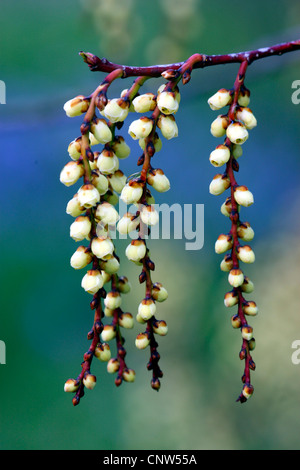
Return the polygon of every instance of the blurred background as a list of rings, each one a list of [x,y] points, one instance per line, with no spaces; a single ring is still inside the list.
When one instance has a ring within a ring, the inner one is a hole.
[[[241,218],[250,222],[257,234],[252,244],[257,262],[244,270],[257,286],[252,297],[259,305],[259,315],[252,319],[257,346],[253,354],[258,369],[252,374],[255,394],[245,405],[234,402],[240,392],[243,366],[238,357],[241,344],[240,332],[231,328],[230,318],[234,311],[224,308],[223,297],[228,288],[227,275],[219,270],[220,257],[214,253],[214,243],[219,234],[229,230],[229,220],[222,216],[219,209],[224,199],[211,196],[207,187],[216,172],[208,160],[210,152],[220,142],[210,135],[210,123],[217,115],[207,106],[207,99],[220,88],[233,86],[238,65],[220,66],[194,71],[190,84],[181,88],[182,102],[176,117],[180,138],[164,143],[162,151],[155,157],[171,181],[171,191],[157,198],[156,203],[205,204],[205,244],[201,251],[185,251],[185,240],[150,241],[151,254],[156,266],[154,280],[162,282],[170,293],[168,301],[159,306],[159,317],[169,324],[169,336],[160,339],[161,366],[165,374],[159,394],[152,391],[146,365],[149,351],[137,351],[133,343],[140,326],[127,333],[128,365],[137,371],[136,384],[124,384],[117,390],[103,363],[93,362],[92,372],[99,378],[95,390],[88,392],[77,408],[71,404],[72,395],[63,393],[64,380],[78,375],[83,354],[89,346],[86,336],[92,325],[89,297],[80,287],[82,273],[70,269],[69,260],[77,245],[69,236],[70,217],[64,211],[74,191],[59,183],[59,172],[68,160],[67,145],[79,135],[80,118],[68,119],[62,109],[64,102],[79,94],[89,95],[104,78],[103,73],[91,73],[78,54],[82,49],[121,64],[146,65],[184,60],[194,53],[219,54],[263,47],[300,37],[300,5],[298,0],[253,1],[245,7],[240,1],[156,0],[149,2],[134,0],[56,0],[40,2],[29,0],[1,0],[0,34],[1,40],[0,77],[6,84],[6,105],[0,105],[1,172],[0,339],[6,343],[6,365],[0,365],[0,449],[300,449],[300,367],[291,362],[292,342],[300,338],[299,285],[300,266],[299,221],[300,195],[299,181],[300,107],[292,104],[292,81],[300,79],[300,51],[254,63],[248,71],[246,82],[251,91],[251,106],[259,125],[251,132],[240,161],[239,183],[249,186],[255,197],[255,205],[242,211]],[[137,281],[139,270],[124,258],[125,242],[119,242],[118,252],[122,262],[121,274],[128,276],[133,287],[131,294],[123,299],[125,309],[135,314],[143,292]],[[140,153],[137,142],[131,141],[132,153],[120,166],[127,175],[136,171],[136,160]],[[112,85],[109,97],[116,96],[133,82],[129,79]],[[156,91],[162,80],[148,80],[145,91]],[[127,135],[127,122],[121,131]]]

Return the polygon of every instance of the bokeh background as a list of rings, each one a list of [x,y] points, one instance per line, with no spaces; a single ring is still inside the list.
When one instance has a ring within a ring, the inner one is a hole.
[[[230,324],[231,313],[223,306],[223,296],[228,289],[227,276],[219,270],[220,257],[214,253],[214,244],[219,233],[229,230],[229,221],[218,211],[223,200],[209,195],[208,185],[215,173],[207,158],[217,143],[208,130],[215,115],[207,105],[207,98],[220,88],[232,86],[237,70],[236,64],[195,71],[189,85],[181,89],[182,103],[176,118],[179,128],[179,138],[163,143],[163,150],[155,157],[172,182],[171,191],[157,198],[157,202],[205,204],[205,244],[201,251],[185,251],[185,240],[150,241],[150,249],[157,268],[155,278],[167,287],[170,299],[159,307],[159,316],[169,324],[169,335],[160,340],[161,365],[165,374],[159,394],[150,389],[150,375],[145,368],[149,352],[135,350],[134,342],[139,326],[127,334],[128,364],[137,371],[136,384],[123,384],[118,390],[102,364],[95,362],[92,369],[98,378],[96,389],[87,392],[79,407],[72,407],[71,396],[62,392],[65,379],[79,374],[82,355],[88,348],[87,334],[93,322],[88,298],[80,287],[81,273],[70,269],[69,260],[76,246],[69,236],[70,219],[64,208],[74,192],[59,183],[59,172],[68,159],[67,146],[79,133],[80,119],[68,119],[62,110],[63,103],[75,95],[91,93],[105,75],[91,72],[78,55],[79,50],[89,51],[115,62],[140,65],[181,61],[196,52],[215,54],[253,49],[300,37],[300,6],[298,0],[242,3],[237,0],[220,1],[178,0],[55,0],[40,2],[29,0],[1,0],[0,27],[0,77],[7,85],[7,104],[0,106],[1,171],[0,284],[0,339],[6,342],[7,365],[0,365],[0,449],[300,449],[300,367],[291,363],[292,342],[300,338],[299,284],[300,264],[299,226],[300,191],[299,184],[300,107],[292,104],[292,82],[300,78],[300,51],[255,63],[249,68],[246,84],[251,90],[251,105],[259,124],[245,144],[238,181],[249,186],[255,196],[255,205],[243,211],[242,217],[251,223],[257,233],[253,245],[258,260],[245,270],[257,286],[252,298],[259,304],[259,315],[251,320],[257,342],[254,354],[258,369],[252,375],[256,393],[246,405],[234,402],[241,390],[242,364],[238,357],[241,341],[240,335]],[[135,313],[143,292],[137,281],[139,270],[125,259],[123,241],[118,252],[122,261],[121,273],[129,277],[133,287],[132,293],[123,300],[127,310]],[[137,143],[132,141],[132,154],[121,166],[126,174],[134,173],[139,152]],[[115,96],[132,81],[126,80],[112,87],[110,96]],[[162,81],[150,80],[144,88],[154,92]]]

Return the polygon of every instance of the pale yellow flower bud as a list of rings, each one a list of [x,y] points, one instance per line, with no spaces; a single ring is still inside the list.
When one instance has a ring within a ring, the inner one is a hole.
[[[240,92],[238,99],[238,104],[243,107],[248,107],[250,103],[250,91],[248,90],[244,90]]]
[[[136,347],[139,349],[144,349],[149,346],[150,342],[148,335],[145,333],[141,333],[137,335],[135,342]]]
[[[154,94],[152,93],[146,93],[136,97],[132,102],[135,112],[140,113],[146,113],[155,109],[156,105],[156,98]]]
[[[98,258],[103,260],[107,260],[111,258],[113,254],[114,250],[114,245],[110,238],[102,237],[95,237],[92,241],[91,245],[91,249],[94,255]]]
[[[252,339],[253,335],[253,328],[249,326],[243,326],[241,330],[242,336],[244,340],[250,341]]]
[[[154,146],[155,153],[159,152],[162,148],[162,142],[157,133],[155,133],[153,138],[152,141],[152,142]],[[143,151],[146,149],[146,139],[142,138],[143,139],[139,139],[139,144]]]
[[[169,180],[161,169],[153,169],[148,172],[147,180],[148,184],[152,186],[156,191],[161,192],[165,192],[169,190],[170,188],[170,182]]]
[[[134,215],[128,212],[120,219],[117,226],[117,230],[122,234],[127,234],[135,230],[139,224],[140,223],[140,219]]]
[[[153,121],[151,118],[143,117],[139,119],[134,121],[130,124],[128,132],[133,139],[135,140],[143,138],[145,138],[151,133],[153,126]]]
[[[106,261],[100,261],[100,266],[103,271],[107,274],[114,274],[119,270],[120,266],[120,264],[116,257],[113,256]]]
[[[175,92],[167,91],[163,91],[158,95],[157,100],[157,105],[161,112],[166,115],[175,114],[178,110],[179,106],[179,102],[176,98],[176,94]]]
[[[120,366],[120,364],[117,358],[113,358],[108,361],[107,368],[108,373],[112,373],[111,374],[115,373],[119,370]]]
[[[100,195],[98,191],[94,185],[90,184],[85,184],[79,189],[78,194],[78,200],[81,206],[82,206],[88,209],[96,205],[100,200]]]
[[[123,372],[123,379],[127,382],[134,382],[135,380],[135,371],[132,369],[125,369]]]
[[[211,134],[215,137],[221,137],[225,135],[226,134],[226,130],[229,124],[229,119],[228,117],[223,115],[220,115],[212,122],[210,130]]]
[[[96,358],[103,362],[107,362],[109,361],[111,357],[111,353],[109,345],[106,343],[102,343],[97,346],[94,353]]]
[[[228,127],[226,131],[227,136],[232,143],[241,145],[242,144],[248,139],[249,135],[247,130],[245,126],[240,122],[232,122]]]
[[[134,325],[134,321],[132,315],[129,313],[123,313],[119,316],[119,320],[118,321],[120,326],[126,329],[132,329]]]
[[[74,161],[70,161],[65,165],[60,174],[60,182],[62,183],[66,186],[70,186],[75,184],[78,180],[78,179],[84,175],[84,168],[81,162]]]
[[[81,157],[81,137],[78,137],[69,144],[68,149],[69,156],[74,160],[76,161],[77,160]]]
[[[105,107],[103,111],[104,116],[108,119],[113,123],[117,122],[121,122],[125,120],[128,114],[129,110],[129,103],[128,103],[122,99],[120,99],[116,98],[109,101]]]
[[[109,225],[114,226],[117,222],[119,219],[119,215],[117,211],[114,207],[114,206],[107,202],[102,202],[102,203],[98,205],[95,214],[95,218],[100,221],[103,225]]]
[[[90,100],[82,95],[80,95],[68,101],[64,104],[63,108],[66,113],[68,117],[73,117],[78,116],[84,113],[88,110],[90,102]]]
[[[153,324],[153,329],[154,333],[159,335],[161,336],[165,336],[168,332],[168,328],[166,322],[162,320],[158,321],[155,321]]]
[[[226,175],[218,174],[214,176],[214,177],[210,184],[209,188],[209,192],[213,195],[220,195],[226,190],[230,187],[230,180],[228,176]]]
[[[121,136],[116,136],[112,145],[112,149],[116,155],[119,159],[124,159],[128,157],[130,153],[130,148],[126,143],[123,137]]]
[[[151,226],[156,225],[159,221],[159,215],[157,211],[155,210],[153,206],[143,206],[142,211],[141,209],[140,217],[143,223]]]
[[[155,315],[156,311],[156,307],[155,302],[151,299],[146,299],[148,298],[144,299],[143,299],[139,305],[138,309],[138,313],[143,320],[147,321]]]
[[[248,189],[246,186],[239,186],[235,188],[234,193],[234,197],[237,203],[245,207],[248,207],[254,203],[254,200],[253,195]]]
[[[168,293],[161,283],[157,282],[153,284],[152,291],[152,296],[155,301],[161,302],[165,301],[168,297]]]
[[[220,89],[219,91],[209,98],[208,103],[211,109],[214,110],[218,110],[228,105],[232,102],[232,97],[229,91],[225,89]]]
[[[142,240],[132,240],[130,244],[127,247],[125,253],[128,259],[135,262],[138,262],[145,257],[146,253],[146,246],[144,241]]]
[[[75,219],[75,221],[71,224],[70,229],[70,237],[74,239],[76,241],[80,241],[84,239],[89,237],[89,234],[91,230],[91,223],[89,217],[85,216],[80,216]]]
[[[126,184],[126,180],[127,180],[126,176],[121,170],[117,170],[114,174],[110,175],[109,176],[109,183],[113,190],[120,194]]]
[[[112,133],[107,123],[104,119],[100,119],[96,118],[91,123],[91,132],[98,142],[98,143],[105,144],[112,141]]]
[[[236,144],[235,143],[232,147],[232,151],[233,157],[237,159],[238,158],[242,156],[243,152],[243,150],[242,145]]]
[[[158,120],[157,125],[161,132],[164,138],[168,140],[178,136],[178,127],[176,123],[175,118],[173,115],[168,115],[166,116],[161,114]]]
[[[72,256],[70,262],[71,266],[75,269],[81,269],[87,266],[92,260],[92,255],[90,251],[84,246],[79,246],[76,251]]]
[[[93,174],[92,175],[92,183],[96,188],[98,191],[100,195],[100,196],[106,194],[106,193],[108,189],[109,183],[107,178],[98,171],[100,170],[94,170]]]
[[[64,387],[64,391],[70,393],[76,392],[78,389],[80,385],[80,383],[73,379],[69,379],[65,382]]]
[[[211,152],[209,159],[212,165],[216,167],[219,167],[227,163],[230,158],[230,152],[229,148],[225,145],[219,145],[215,150]]]
[[[96,385],[96,376],[95,376],[91,374],[87,374],[83,379],[83,383],[86,388],[92,390],[93,390]]]
[[[244,282],[241,286],[241,290],[245,293],[252,293],[254,289],[254,285],[252,281],[246,276],[245,275]]]
[[[122,190],[120,197],[126,204],[130,204],[137,203],[140,199],[142,197],[143,191],[143,185],[135,180],[131,180],[128,184],[126,184]]]
[[[113,151],[104,149],[97,159],[97,166],[100,172],[106,175],[111,174],[113,173],[119,169],[119,161],[118,159]]]
[[[242,285],[244,281],[244,276],[243,272],[239,269],[231,269],[229,273],[228,280],[229,284],[233,286],[234,287],[238,287]]]
[[[79,216],[84,212],[85,212],[85,208],[82,207],[79,202],[78,198],[78,194],[76,193],[73,197],[68,203],[66,209],[66,213],[74,217],[78,217]]]
[[[83,278],[82,281],[81,285],[84,290],[89,293],[94,295],[100,289],[103,287],[103,278],[99,270],[89,270]]]
[[[112,325],[105,325],[101,333],[101,337],[102,341],[106,342],[110,341],[116,337],[116,328]]]
[[[258,308],[255,302],[253,301],[247,301],[243,306],[243,310],[246,315],[252,316],[256,316],[258,313]]]
[[[122,299],[120,293],[116,291],[110,291],[112,292],[108,292],[104,300],[104,302],[105,306],[111,310],[114,310],[120,307],[122,302]]]
[[[125,276],[120,276],[118,280],[118,290],[123,294],[129,293],[131,289],[131,285],[127,277]]]
[[[233,244],[233,240],[231,235],[229,235],[221,234],[218,238],[215,244],[215,251],[217,254],[221,254],[224,253],[232,248]]]
[[[224,272],[230,272],[233,267],[233,259],[232,261],[231,255],[227,254],[222,261],[220,265],[220,269]]]
[[[237,255],[240,260],[245,263],[253,263],[255,260],[255,255],[253,251],[249,245],[244,245],[246,246],[239,246],[237,249]]]
[[[231,307],[237,304],[238,302],[238,295],[232,291],[227,293],[226,292],[224,299],[224,305],[227,307]]]
[[[241,327],[242,323],[240,318],[239,315],[236,314],[231,317],[231,323],[233,328],[235,329],[239,329]]]
[[[243,240],[245,241],[249,241],[253,240],[254,236],[254,230],[253,230],[248,222],[245,222],[240,224],[237,230],[238,237]]]
[[[251,110],[248,108],[244,107],[239,109],[238,110],[236,114],[237,119],[242,122],[243,122],[246,128],[250,130],[257,126],[257,121]]]

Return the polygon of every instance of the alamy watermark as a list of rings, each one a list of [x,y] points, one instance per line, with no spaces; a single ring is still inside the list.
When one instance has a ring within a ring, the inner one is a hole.
[[[295,89],[295,91],[293,92],[291,97],[292,103],[296,105],[300,104],[300,80],[294,80],[292,84],[292,89]]]
[[[6,345],[4,341],[0,340],[0,364],[6,364]]]
[[[296,350],[292,353],[291,360],[294,365],[299,365],[300,363],[300,340],[294,340],[291,346],[292,349],[294,349]]]
[[[0,80],[0,104],[6,104],[6,86],[4,81]]]
[[[189,251],[196,251],[202,249],[204,245],[204,204],[183,204],[175,203],[170,206],[165,203],[161,204],[154,204],[150,207],[157,212],[160,222],[150,226],[150,234],[144,234],[143,239],[168,240],[172,239],[179,240],[185,240],[185,249]],[[125,234],[120,232],[113,227],[110,227],[109,235],[111,239],[136,239],[139,235],[136,230]],[[134,205],[128,207],[121,199],[119,202],[118,212],[121,218],[127,213],[135,213],[138,208]],[[97,232],[98,236],[105,236],[105,231],[100,221],[97,226]],[[140,214],[147,206],[139,205]]]

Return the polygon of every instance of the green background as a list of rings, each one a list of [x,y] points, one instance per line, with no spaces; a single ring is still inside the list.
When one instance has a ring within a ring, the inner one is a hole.
[[[245,270],[256,286],[252,299],[258,303],[259,315],[251,320],[257,343],[253,356],[258,368],[252,375],[256,394],[244,405],[234,402],[241,390],[242,364],[238,357],[241,341],[239,331],[233,330],[229,320],[234,311],[224,308],[223,297],[228,287],[227,276],[219,270],[220,257],[214,253],[214,243],[219,234],[229,230],[229,221],[218,211],[224,199],[209,195],[208,186],[215,173],[207,158],[218,142],[209,132],[210,123],[216,116],[207,105],[207,98],[221,87],[232,87],[237,71],[237,65],[220,66],[194,71],[190,85],[181,88],[182,102],[176,117],[179,129],[179,138],[163,144],[163,150],[155,157],[171,181],[171,191],[156,198],[158,203],[205,204],[205,245],[197,252],[185,250],[185,240],[150,240],[151,255],[156,264],[155,280],[163,283],[169,291],[169,300],[159,307],[159,317],[168,321],[169,335],[160,339],[161,366],[165,374],[159,394],[152,391],[147,370],[148,351],[136,351],[134,341],[139,325],[127,334],[128,365],[137,371],[136,382],[116,388],[104,365],[96,362],[91,369],[98,377],[96,389],[88,391],[78,407],[73,408],[70,395],[62,392],[65,379],[78,376],[83,353],[89,348],[86,336],[92,325],[90,299],[80,287],[81,273],[70,269],[69,260],[76,246],[69,236],[70,217],[65,214],[65,205],[74,192],[59,183],[59,172],[68,159],[67,146],[79,133],[80,119],[67,119],[62,108],[64,102],[78,94],[90,94],[105,75],[91,72],[78,55],[79,50],[89,51],[115,62],[133,65],[146,65],[184,60],[195,52],[218,54],[252,49],[300,38],[299,1],[193,1],[161,0],[143,1],[1,0],[0,27],[0,79],[6,83],[6,105],[0,105],[1,172],[0,281],[0,339],[6,342],[7,365],[0,365],[0,449],[300,449],[300,367],[291,363],[292,343],[300,337],[299,294],[300,255],[299,238],[299,115],[300,107],[292,104],[292,81],[300,79],[300,51],[254,63],[249,69],[245,83],[251,89],[251,106],[259,125],[251,132],[240,161],[239,183],[249,186],[255,197],[255,205],[242,211],[242,217],[250,222],[256,234],[253,244],[257,261]],[[128,276],[134,289],[124,300],[124,306],[134,314],[144,293],[137,281],[139,270],[125,259],[123,241],[117,248],[122,261],[121,274]],[[139,146],[132,141],[132,155],[120,165],[126,175],[135,172]],[[129,79],[113,85],[109,96],[116,96],[133,81]],[[150,80],[144,90],[155,92],[162,80]],[[127,123],[122,132],[127,135]]]

